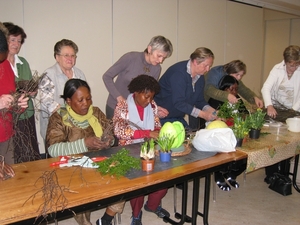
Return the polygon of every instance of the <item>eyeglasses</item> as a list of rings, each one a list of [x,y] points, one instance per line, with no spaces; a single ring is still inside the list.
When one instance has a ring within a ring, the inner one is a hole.
[[[66,55],[58,54],[60,56],[64,57],[66,59],[70,58],[73,59],[77,58],[77,55],[72,55],[64,54]]]
[[[297,69],[299,66],[299,64],[292,64],[286,63],[286,65],[288,68]]]

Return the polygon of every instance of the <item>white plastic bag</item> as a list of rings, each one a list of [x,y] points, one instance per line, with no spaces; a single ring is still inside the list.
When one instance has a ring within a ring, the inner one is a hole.
[[[196,134],[192,142],[193,146],[199,151],[216,152],[231,152],[235,151],[236,143],[237,143],[236,138],[233,132],[230,128],[216,128],[214,129],[202,129],[196,132]]]

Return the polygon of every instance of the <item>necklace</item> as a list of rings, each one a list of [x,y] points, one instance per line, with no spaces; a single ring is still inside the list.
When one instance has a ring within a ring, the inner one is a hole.
[[[287,72],[287,76],[289,80],[293,75],[294,74],[288,74]]]

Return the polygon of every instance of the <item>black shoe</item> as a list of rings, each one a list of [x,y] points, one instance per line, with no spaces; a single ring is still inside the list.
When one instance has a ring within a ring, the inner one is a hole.
[[[147,203],[144,205],[144,209],[149,212],[155,213],[159,218],[168,217],[170,217],[170,213],[168,211],[164,209],[159,205],[155,211],[152,211],[152,210],[148,208]]]
[[[227,180],[231,186],[235,188],[239,188],[239,183],[234,179],[230,177],[228,178],[227,179]]]
[[[230,191],[231,189],[231,187],[224,181],[225,182],[217,181],[216,183],[221,190],[226,191]]]

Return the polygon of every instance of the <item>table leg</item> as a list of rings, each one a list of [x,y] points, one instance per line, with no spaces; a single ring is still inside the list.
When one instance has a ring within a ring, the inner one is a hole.
[[[196,203],[197,205],[197,214],[203,217],[203,223],[204,225],[208,225],[208,218],[209,208],[210,194],[211,176],[210,174],[206,174],[205,177],[205,183],[204,196],[203,213],[199,212],[198,209],[198,202]],[[192,215],[193,222],[191,223],[196,225],[197,216]],[[199,186],[198,189],[195,189],[195,186],[194,189],[195,190],[198,190],[198,196],[197,200],[199,199]],[[197,184],[198,186],[200,182],[198,177],[198,184]]]
[[[182,203],[181,214],[176,212],[175,213],[175,217],[181,221],[177,222],[168,217],[164,217],[163,220],[164,222],[169,223],[175,225],[181,225],[185,223],[185,222],[189,222],[190,218],[190,217],[187,216],[187,207],[188,189],[188,181],[184,181],[186,182],[183,182],[182,193]]]
[[[296,181],[297,177],[298,167],[299,159],[299,155],[300,154],[296,155],[294,160],[294,164],[293,175],[292,173],[293,179],[292,178],[293,182],[293,185],[296,190],[296,191],[300,192],[300,188],[298,186]]]

